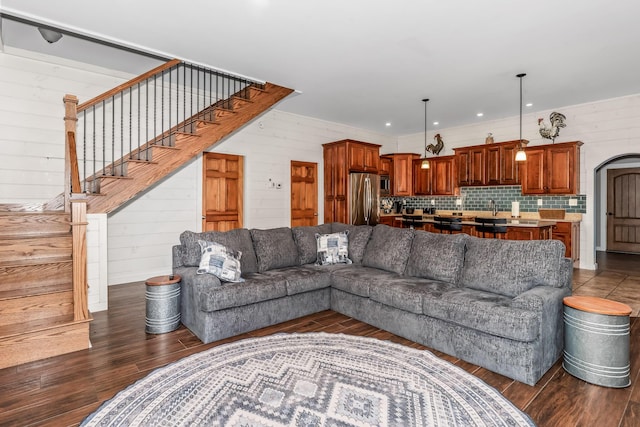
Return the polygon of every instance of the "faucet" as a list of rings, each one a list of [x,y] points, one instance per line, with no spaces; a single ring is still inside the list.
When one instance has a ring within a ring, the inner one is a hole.
[[[498,212],[498,207],[495,201],[493,200],[489,200],[489,208],[491,209],[493,217],[494,216],[496,216]]]

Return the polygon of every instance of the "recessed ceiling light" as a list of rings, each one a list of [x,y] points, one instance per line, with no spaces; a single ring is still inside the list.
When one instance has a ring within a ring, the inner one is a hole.
[[[434,121],[433,124],[434,125],[439,125],[439,122],[438,121]]]
[[[391,126],[391,122],[386,122],[385,125],[386,127],[390,127]]]
[[[483,117],[483,113],[477,113],[477,117]]]
[[[534,104],[530,103],[525,104],[526,107],[530,107]]]

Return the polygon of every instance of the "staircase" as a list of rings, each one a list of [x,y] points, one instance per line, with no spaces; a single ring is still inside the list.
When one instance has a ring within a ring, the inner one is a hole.
[[[9,207],[0,206],[0,235],[0,356],[0,369],[11,366],[88,348],[89,344],[89,324],[90,318],[86,309],[86,286],[74,290],[73,272],[74,258],[74,240],[71,214],[63,212],[12,212]]]
[[[0,205],[0,369],[88,348],[90,316],[87,309],[86,248],[86,213],[111,213],[269,109],[293,91],[270,83],[262,83],[173,60],[91,100],[79,105],[76,96],[65,96],[65,191],[44,205]]]

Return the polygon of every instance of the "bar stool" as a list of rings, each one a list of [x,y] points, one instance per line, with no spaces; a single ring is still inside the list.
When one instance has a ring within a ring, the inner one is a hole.
[[[402,217],[404,221],[404,226],[408,226],[408,227],[413,229],[417,224],[418,226],[418,221],[420,221],[423,219],[422,214],[418,215],[412,214],[403,214]]]
[[[461,218],[456,218],[435,216],[434,219],[435,222],[433,227],[441,233],[446,233],[451,234],[455,231],[461,231],[462,229]]]
[[[488,218],[476,217],[474,221],[478,223],[475,227],[476,232],[484,238],[487,237],[487,233],[494,238],[499,238],[498,235],[503,235],[507,233],[507,222],[506,218]]]

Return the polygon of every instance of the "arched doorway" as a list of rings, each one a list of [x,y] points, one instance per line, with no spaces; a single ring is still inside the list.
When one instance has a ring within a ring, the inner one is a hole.
[[[638,246],[628,246],[622,245],[622,250],[615,247],[610,249],[611,243],[611,226],[607,227],[612,221],[611,208],[613,202],[614,192],[610,189],[612,177],[625,175],[625,171],[629,170],[640,169],[640,153],[629,153],[615,156],[605,161],[595,168],[594,179],[594,225],[595,223],[594,250],[597,255],[597,251],[618,250],[622,252],[640,253],[637,249]],[[640,216],[640,206],[636,209],[631,208],[631,214]],[[640,192],[640,188],[637,190],[624,189],[633,193]],[[640,243],[640,232],[638,232],[637,239]],[[637,198],[640,205],[640,193]],[[631,240],[637,240],[632,234]],[[633,198],[636,194],[631,194]]]

